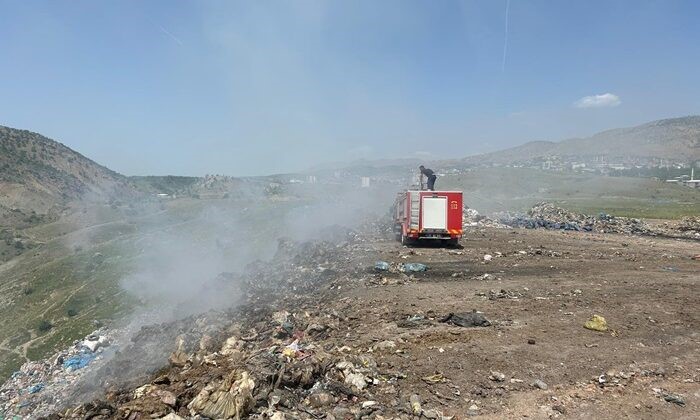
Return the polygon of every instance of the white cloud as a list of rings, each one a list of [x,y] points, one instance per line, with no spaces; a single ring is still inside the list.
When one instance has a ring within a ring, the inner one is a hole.
[[[598,95],[586,96],[574,102],[574,106],[578,108],[592,108],[609,107],[613,107],[617,106],[621,104],[621,100],[617,95],[610,93],[605,93]]]

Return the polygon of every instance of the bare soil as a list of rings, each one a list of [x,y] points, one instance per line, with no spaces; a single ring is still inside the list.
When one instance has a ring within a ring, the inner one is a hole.
[[[491,418],[545,417],[562,414],[574,418],[700,418],[700,288],[700,262],[690,258],[700,252],[699,243],[638,237],[537,230],[490,230],[473,232],[462,241],[463,249],[419,248],[409,249],[387,240],[375,244],[377,260],[427,263],[431,268],[405,284],[352,289],[341,293],[341,300],[354,315],[346,341],[352,346],[371,346],[372,341],[396,340],[398,353],[375,355],[380,363],[406,373],[401,389],[410,389],[446,415],[462,416],[475,403],[479,414]],[[463,312],[475,309],[482,312],[494,324],[486,328],[464,328],[438,323],[438,318],[452,312]],[[583,328],[584,323],[595,313],[606,318],[611,331],[601,333]],[[434,318],[425,325],[400,329],[395,322],[418,314]],[[663,393],[683,394],[685,407],[664,401],[653,388]],[[421,378],[440,373],[447,381],[430,385]],[[549,386],[547,390],[536,389],[530,384],[539,378]],[[489,379],[493,370],[505,374],[504,382]],[[494,256],[486,263],[485,254]]]

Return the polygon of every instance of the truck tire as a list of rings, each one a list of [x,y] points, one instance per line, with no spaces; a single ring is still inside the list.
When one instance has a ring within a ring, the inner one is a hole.
[[[402,234],[401,237],[401,244],[407,246],[409,246],[413,244],[413,240],[405,235],[406,234]]]
[[[455,238],[452,238],[445,241],[445,242],[448,247],[458,247],[459,245],[459,239]]]

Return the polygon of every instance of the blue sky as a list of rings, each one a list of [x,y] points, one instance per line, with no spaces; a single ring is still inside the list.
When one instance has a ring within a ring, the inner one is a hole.
[[[700,113],[700,24],[700,2],[664,1],[408,1],[38,1],[0,0],[0,124],[36,131],[60,141],[100,163],[125,174],[252,175],[298,170],[330,161],[399,157],[452,158],[495,150],[533,140],[558,140],[658,119]]]

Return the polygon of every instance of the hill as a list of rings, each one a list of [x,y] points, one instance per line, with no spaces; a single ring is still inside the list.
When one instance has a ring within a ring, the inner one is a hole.
[[[607,130],[586,138],[573,138],[558,142],[537,141],[501,151],[465,158],[462,162],[470,164],[485,163],[496,163],[505,164],[526,161],[550,156],[585,157],[605,156],[609,158],[619,158],[666,159],[678,162],[688,163],[700,160],[700,116],[689,116],[677,118],[659,120],[633,127]]]
[[[27,212],[46,213],[76,200],[94,200],[101,201],[136,195],[136,191],[126,177],[100,165],[60,143],[36,133],[29,131],[0,126],[0,212],[5,212],[11,209]]]

